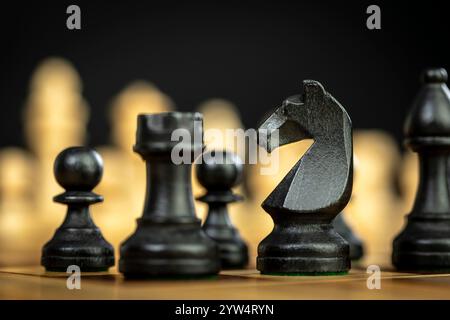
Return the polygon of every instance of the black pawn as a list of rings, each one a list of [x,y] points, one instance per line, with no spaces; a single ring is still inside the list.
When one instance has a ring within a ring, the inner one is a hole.
[[[202,153],[203,147],[202,115],[198,113],[169,112],[158,114],[144,114],[138,116],[138,126],[134,151],[141,155],[147,166],[147,189],[144,209],[136,230],[121,246],[121,254],[119,269],[127,278],[158,277],[195,277],[213,275],[219,272],[220,262],[216,243],[205,234],[201,227],[201,221],[196,217],[191,182],[191,171],[193,159]]]
[[[349,256],[351,260],[356,261],[362,258],[364,253],[363,245],[361,240],[353,231],[348,225],[343,215],[343,211],[334,219],[333,224],[334,228],[349,244],[350,250]]]
[[[52,239],[43,246],[41,264],[49,271],[66,271],[69,265],[78,265],[82,271],[104,271],[114,265],[114,249],[103,237],[100,230],[91,219],[89,208],[91,204],[103,201],[103,197],[91,191],[100,182],[103,172],[103,164],[100,155],[94,150],[84,147],[72,147],[64,150],[57,156],[54,165],[54,174],[57,181],[66,191],[54,197],[54,201],[68,206],[67,214],[63,223],[56,231]]]
[[[429,69],[423,73],[423,85],[405,122],[405,145],[418,153],[420,166],[420,182],[412,212],[407,217],[407,224],[403,231],[396,237],[393,243],[393,263],[399,270],[412,271],[441,271],[450,270],[450,204],[447,174],[450,149],[450,93],[446,84],[447,78],[447,72],[443,69]]]
[[[232,224],[229,217],[227,204],[243,200],[241,196],[234,194],[231,188],[237,185],[242,181],[243,171],[243,167],[242,160],[236,155],[230,152],[222,151],[211,151],[203,154],[201,163],[196,165],[196,176],[201,185],[208,190],[206,194],[196,199],[198,200],[207,203],[209,208],[207,217],[203,225],[203,229],[209,237],[213,239],[219,246],[221,265],[223,269],[237,269],[245,267],[248,263],[248,250],[247,246],[240,236],[238,231]]]

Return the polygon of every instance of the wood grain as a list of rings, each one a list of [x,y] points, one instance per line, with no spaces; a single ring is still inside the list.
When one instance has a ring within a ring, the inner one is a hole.
[[[364,269],[352,270],[348,275],[340,276],[302,276],[292,277],[260,275],[257,270],[247,270],[225,271],[214,279],[192,280],[163,280],[131,281],[126,280],[114,269],[108,272],[98,274],[92,273],[82,274],[80,290],[69,290],[66,286],[67,273],[47,273],[40,267],[11,267],[0,269],[0,299],[207,299],[253,299],[257,300],[274,299],[406,299],[450,299],[450,274],[416,274],[400,273],[388,271],[382,272],[381,290],[368,290],[366,283],[368,276]]]

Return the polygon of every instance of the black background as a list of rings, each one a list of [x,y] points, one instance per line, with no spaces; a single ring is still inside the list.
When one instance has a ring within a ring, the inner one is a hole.
[[[132,80],[144,79],[154,83],[174,100],[179,110],[192,110],[204,100],[213,97],[223,97],[237,104],[246,127],[254,127],[270,109],[279,105],[284,98],[299,92],[302,79],[308,78],[318,80],[341,102],[350,114],[355,128],[379,128],[390,131],[400,143],[404,117],[419,87],[419,76],[422,69],[431,66],[448,67],[450,59],[449,40],[449,15],[444,1],[324,1],[320,0],[296,1],[169,1],[160,2],[127,0],[123,1],[37,1],[32,3],[18,1],[1,4],[1,22],[0,147],[8,145],[24,145],[21,121],[21,114],[28,92],[30,76],[39,61],[49,56],[62,56],[73,62],[82,77],[84,85],[83,93],[91,108],[88,145],[106,144],[110,138],[107,111],[112,97]],[[66,28],[66,7],[71,4],[79,4],[82,14],[82,30],[73,31]],[[366,26],[366,7],[374,3],[381,7],[382,30],[368,30]]]

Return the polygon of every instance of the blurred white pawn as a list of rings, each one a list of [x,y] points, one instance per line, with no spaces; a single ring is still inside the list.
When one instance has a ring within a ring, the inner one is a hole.
[[[82,88],[80,77],[72,64],[62,58],[49,58],[40,63],[33,74],[30,85],[30,92],[24,112],[24,123],[26,142],[36,158],[36,165],[35,176],[36,186],[33,191],[33,196],[43,232],[45,229],[47,234],[56,228],[64,216],[65,207],[52,202],[53,197],[64,191],[56,182],[53,175],[53,162],[58,153],[66,147],[83,144],[86,136],[86,127],[88,119],[88,107],[81,93]]]
[[[35,209],[31,201],[31,195],[33,190],[36,186],[33,181],[33,163],[29,154],[22,150],[17,148],[7,148],[0,151],[0,265],[12,265],[16,264],[25,265],[37,264],[39,261],[40,247],[41,243],[36,238],[39,234],[36,229],[36,222],[37,218]]]
[[[346,220],[354,231],[358,234],[363,241],[365,248],[365,254],[362,263],[369,264],[390,265],[393,239],[402,227],[404,214],[400,200],[395,189],[395,181],[400,159],[400,154],[395,141],[389,134],[378,130],[359,130],[354,132],[354,152],[358,160],[357,173],[354,178],[353,191],[354,195],[345,210]]]
[[[135,229],[135,220],[131,217],[128,198],[127,199],[128,190],[132,181],[132,175],[128,167],[123,166],[126,161],[123,154],[109,147],[101,147],[96,149],[102,157],[104,164],[103,178],[94,191],[103,196],[104,201],[91,207],[95,223],[100,227],[104,236],[116,249],[116,254],[118,254],[118,250],[120,243]]]

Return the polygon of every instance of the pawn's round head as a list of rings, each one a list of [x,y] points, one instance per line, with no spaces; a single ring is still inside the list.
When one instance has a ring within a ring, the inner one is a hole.
[[[103,162],[101,157],[95,150],[85,147],[70,147],[59,153],[54,162],[54,174],[57,181],[63,188],[69,191],[90,191],[98,185],[102,177],[103,171]]]
[[[208,190],[228,190],[240,183],[243,175],[243,163],[239,156],[231,152],[212,150],[204,153],[201,158],[201,162],[196,164],[196,172],[197,178],[201,185]]]
[[[423,83],[446,83],[448,79],[448,75],[446,70],[443,68],[429,68],[424,71],[422,75],[422,79]]]

